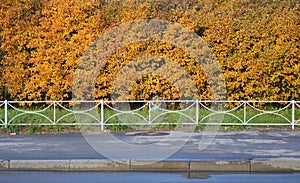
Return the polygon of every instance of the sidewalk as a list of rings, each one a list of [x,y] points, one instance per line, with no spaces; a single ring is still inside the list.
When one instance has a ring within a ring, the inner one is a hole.
[[[162,142],[161,139],[166,138],[166,134],[158,134],[154,136],[149,136],[131,133],[114,133],[113,137],[119,141],[125,142],[129,144],[134,143],[140,146],[136,151],[144,153],[144,156],[138,157],[134,155],[128,156],[128,149],[120,146],[115,141],[108,141],[103,135],[103,139],[98,139],[99,143],[107,141],[107,148],[104,152],[110,155],[118,155],[119,158],[112,160],[100,154],[92,148],[87,139],[81,134],[36,135],[0,136],[0,170],[47,170],[70,171],[133,171],[137,170],[142,171],[211,171],[222,172],[226,171],[235,172],[300,172],[300,133],[293,131],[277,131],[269,132],[242,131],[238,132],[219,132],[217,136],[202,150],[199,149],[199,143],[204,137],[203,133],[194,133],[182,132],[186,136],[190,136],[186,143],[182,137],[175,136]],[[174,151],[167,159],[157,159],[157,153],[161,150],[166,151],[170,150]],[[149,144],[154,144],[151,152],[146,153],[142,152],[143,147]],[[184,141],[184,145],[177,151],[170,149]]]

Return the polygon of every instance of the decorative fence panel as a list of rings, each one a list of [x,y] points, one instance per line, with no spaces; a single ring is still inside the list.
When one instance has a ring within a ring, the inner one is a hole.
[[[64,126],[71,125],[95,125],[100,126],[103,131],[107,126],[118,125],[145,126],[153,125],[188,125],[192,126],[201,125],[241,125],[248,126],[253,125],[257,126],[262,125],[271,125],[290,126],[293,128],[300,123],[300,101],[209,101],[187,100],[175,100],[135,101],[102,101],[0,101],[0,126],[5,126],[18,125],[22,126],[35,124],[42,125],[60,125]]]

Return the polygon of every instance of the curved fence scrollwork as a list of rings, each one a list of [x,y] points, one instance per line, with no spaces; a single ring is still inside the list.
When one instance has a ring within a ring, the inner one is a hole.
[[[300,101],[204,101],[192,100],[188,101],[178,100],[127,101],[102,101],[0,101],[0,126],[18,125],[22,126],[35,124],[42,125],[99,125],[103,131],[107,126],[116,125],[130,125],[134,126],[145,125],[158,125],[175,124],[195,126],[203,124],[206,125],[242,125],[246,126],[257,125],[272,125],[291,126],[293,129],[300,124]],[[208,122],[210,118],[219,115],[223,115],[222,121],[212,121]],[[76,107],[79,103],[85,108]]]

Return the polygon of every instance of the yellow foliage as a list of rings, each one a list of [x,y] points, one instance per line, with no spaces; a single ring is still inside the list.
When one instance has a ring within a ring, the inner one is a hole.
[[[208,43],[223,69],[226,83],[228,100],[300,100],[300,39],[300,8],[299,1],[295,0],[284,1],[278,0],[271,1],[233,0],[226,1],[186,0],[163,0],[155,1],[151,0],[139,1],[133,0],[109,1],[87,0],[43,0],[39,1],[33,0],[20,1],[14,0],[6,0],[0,3],[0,62],[2,68],[0,72],[1,79],[0,84],[2,91],[6,91],[11,95],[1,95],[2,99],[23,100],[70,100],[72,96],[72,87],[74,74],[77,64],[86,50],[98,36],[114,27],[134,20],[151,19],[159,19],[179,23],[185,27],[194,31]],[[157,41],[142,41],[127,45],[109,58],[106,65],[101,70],[93,91],[93,98],[98,99],[110,99],[110,95],[113,91],[114,81],[119,72],[129,63],[139,57],[150,55],[165,57],[180,65],[190,76],[198,91],[198,99],[202,100],[211,99],[211,93],[209,83],[200,65],[185,51],[171,44]],[[131,86],[129,98],[145,100],[157,97],[164,99],[177,99],[181,97],[176,87],[170,82],[170,78],[165,78],[156,75],[150,76],[141,79]],[[154,62],[151,67],[157,67]],[[85,95],[84,91],[79,95]]]

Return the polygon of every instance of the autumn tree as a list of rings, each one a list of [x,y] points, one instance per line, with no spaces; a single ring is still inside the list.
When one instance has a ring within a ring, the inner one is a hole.
[[[87,50],[98,37],[118,26],[134,21],[149,19],[178,23],[184,27],[193,31],[205,40],[219,61],[226,80],[227,99],[232,100],[299,100],[300,74],[300,6],[298,0],[277,0],[269,1],[247,0],[146,0],[142,1],[136,0],[107,1],[89,0],[68,0],[64,1],[52,0],[2,0],[0,8],[0,47],[1,77],[0,88],[8,92],[12,100],[70,100],[72,96],[72,87],[74,83],[74,74],[80,61]],[[184,50],[166,42],[156,41],[140,41],[125,46],[119,49],[107,59],[106,65],[100,68],[93,91],[93,99],[110,99],[113,91],[115,79],[120,71],[137,58],[146,55],[165,57],[180,65],[190,75],[198,91],[198,99],[205,100],[211,98],[211,90],[209,80],[205,74],[202,66],[196,63],[193,57]],[[164,99],[178,99],[176,88],[167,79],[157,75],[149,76],[136,82],[131,88],[130,99],[139,99],[144,100],[159,96]]]
[[[3,29],[1,33],[3,38],[3,42],[2,47],[6,49],[7,54],[5,57],[6,66],[5,71],[6,75],[4,76],[5,84],[14,100],[57,100],[70,99],[71,95],[72,75],[78,61],[86,48],[95,38],[98,31],[96,23],[97,19],[96,15],[100,5],[98,1],[86,1],[78,0],[58,1],[54,0],[50,1],[34,1],[36,0],[21,1],[7,0],[9,2],[2,11],[6,16],[2,21]]]

